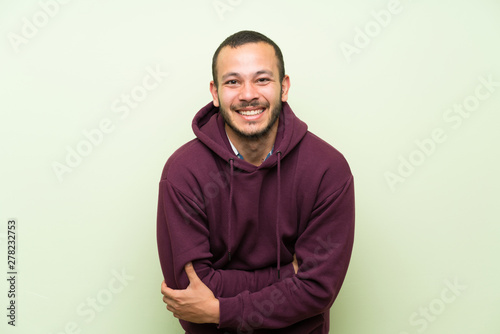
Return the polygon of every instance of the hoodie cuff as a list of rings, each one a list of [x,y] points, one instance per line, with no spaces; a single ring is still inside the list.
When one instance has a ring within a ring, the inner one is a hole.
[[[239,327],[240,324],[238,319],[242,320],[243,309],[243,305],[241,296],[237,296],[228,298],[219,298],[219,306],[220,318],[218,326],[219,329],[226,328],[231,328],[235,329]]]

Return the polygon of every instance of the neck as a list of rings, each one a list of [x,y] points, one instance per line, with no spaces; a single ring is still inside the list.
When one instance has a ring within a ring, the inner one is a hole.
[[[243,156],[244,160],[258,167],[264,160],[273,147],[276,137],[278,125],[278,119],[268,133],[258,138],[251,138],[243,137],[234,132],[226,123],[225,127],[226,133],[233,144],[241,155]]]

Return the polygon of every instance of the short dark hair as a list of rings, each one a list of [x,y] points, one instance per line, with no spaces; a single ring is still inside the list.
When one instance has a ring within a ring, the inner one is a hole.
[[[250,43],[254,43],[263,42],[273,46],[278,62],[278,68],[279,72],[280,82],[282,81],[285,75],[284,59],[281,51],[277,44],[273,41],[264,35],[260,33],[254,31],[244,30],[245,31],[240,31],[226,38],[220,45],[215,52],[212,61],[212,70],[213,80],[216,86],[218,86],[216,65],[219,54],[222,48],[229,46],[232,48],[236,48],[243,45]]]

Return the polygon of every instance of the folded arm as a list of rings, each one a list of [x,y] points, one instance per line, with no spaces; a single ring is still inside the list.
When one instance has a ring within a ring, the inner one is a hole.
[[[183,267],[191,261],[197,274],[205,285],[207,285],[217,298],[222,297],[233,297],[244,291],[256,292],[278,281],[278,273],[275,267],[260,268],[252,271],[231,269],[214,269],[211,260],[214,255],[210,252],[209,237],[209,231],[207,226],[205,213],[195,201],[179,191],[166,180],[162,180],[160,184],[157,227],[157,241],[160,260],[166,284],[172,289],[185,289],[190,283]],[[291,262],[281,268],[281,274],[291,276],[294,272],[294,266]],[[166,212],[168,207],[168,221]],[[189,243],[186,242],[188,236]]]
[[[213,293],[199,278],[191,262],[185,265],[185,271],[189,280],[189,286],[185,289],[176,290],[168,287],[163,280],[161,287],[161,291],[163,295],[163,300],[167,308],[176,318],[195,323],[212,323],[219,324],[220,314],[220,305],[219,300],[215,297]],[[297,273],[298,265],[296,257],[294,255],[293,266],[295,273]]]

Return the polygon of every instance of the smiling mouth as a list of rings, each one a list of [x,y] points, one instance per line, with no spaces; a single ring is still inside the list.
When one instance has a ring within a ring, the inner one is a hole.
[[[263,107],[262,109],[246,110],[237,110],[237,111],[240,115],[247,116],[253,116],[258,115],[264,112],[265,109]]]

